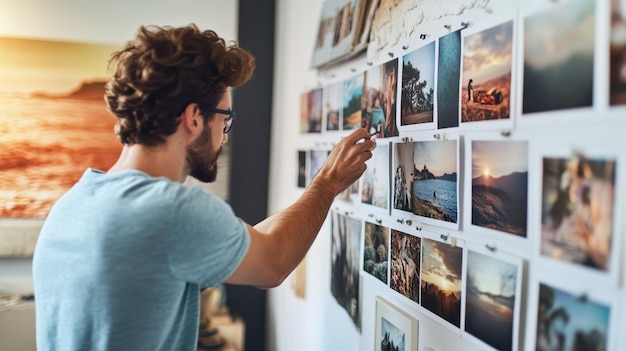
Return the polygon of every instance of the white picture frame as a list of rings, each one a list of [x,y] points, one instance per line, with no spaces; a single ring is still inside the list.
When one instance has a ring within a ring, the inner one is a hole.
[[[380,296],[377,296],[375,301],[376,305],[376,314],[375,331],[374,346],[373,350],[382,351],[382,342],[393,342],[394,346],[398,347],[398,351],[417,351],[419,340],[419,320]]]

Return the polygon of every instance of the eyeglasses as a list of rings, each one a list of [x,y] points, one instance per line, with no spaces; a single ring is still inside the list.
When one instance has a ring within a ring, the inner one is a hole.
[[[226,110],[214,108],[209,110],[210,112],[222,114],[230,116],[224,120],[224,127],[223,132],[224,134],[229,133],[229,132],[232,128],[233,123],[235,118],[235,114],[234,111],[230,110]]]

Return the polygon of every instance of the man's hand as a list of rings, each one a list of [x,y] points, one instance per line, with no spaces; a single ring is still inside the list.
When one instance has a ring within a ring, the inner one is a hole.
[[[369,132],[364,128],[360,128],[341,140],[334,148],[316,177],[326,181],[326,185],[335,188],[335,195],[339,194],[358,180],[366,169],[365,162],[372,157],[372,151],[376,146],[376,142],[373,141]]]

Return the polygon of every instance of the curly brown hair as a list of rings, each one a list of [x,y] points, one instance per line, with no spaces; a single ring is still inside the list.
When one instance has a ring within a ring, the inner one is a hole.
[[[123,49],[112,54],[109,66],[116,65],[114,76],[107,82],[105,97],[108,108],[118,119],[115,130],[121,142],[128,145],[137,144],[152,146],[162,144],[167,136],[175,132],[180,122],[179,116],[190,103],[197,103],[206,123],[215,115],[209,111],[215,108],[228,88],[241,86],[250,79],[254,71],[254,57],[231,41],[227,47],[225,41],[212,30],[200,31],[194,23],[184,27],[156,26],[141,26],[134,40],[127,42]]]

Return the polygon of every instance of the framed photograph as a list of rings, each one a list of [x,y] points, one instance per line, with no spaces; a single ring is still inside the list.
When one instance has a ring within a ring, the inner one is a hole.
[[[528,200],[529,144],[527,139],[488,136],[484,134],[468,134],[465,139],[466,145],[465,149],[466,155],[465,162],[467,171],[471,170],[471,183],[466,186],[465,208],[471,209],[471,213],[465,216],[466,227],[489,238],[496,239],[504,239],[501,234],[508,234],[516,238],[527,239],[528,215]]]
[[[394,59],[383,64],[375,66],[364,72],[364,82],[361,118],[361,126],[369,130],[373,137],[378,138],[382,138],[398,136],[398,128],[396,124],[396,112],[398,69],[398,59]]]
[[[609,101],[610,105],[626,105],[626,75],[623,73],[626,72],[626,37],[624,33],[626,26],[626,0],[611,0],[611,12],[610,16],[611,20],[610,46],[609,50],[610,60],[610,90]]]
[[[2,164],[0,175],[0,256],[31,256],[42,224],[54,202],[74,184],[89,167],[106,170],[114,164],[123,148],[113,131],[116,119],[107,112],[103,97],[107,78],[106,63],[111,53],[120,48],[115,45],[21,37],[0,37],[0,45],[2,49],[0,80],[0,119],[6,128],[0,135],[0,157]]]
[[[341,307],[345,309],[357,328],[360,329],[360,253],[362,222],[360,219],[349,216],[333,209],[330,213],[331,221],[331,293]]]
[[[379,351],[395,350],[400,351],[418,351],[419,329],[419,322],[417,319],[380,296],[376,296],[376,322],[375,331],[374,350]]]
[[[461,76],[461,37],[460,30],[458,30],[443,36],[438,39],[437,74],[437,96],[436,94],[437,121],[438,129],[454,127],[459,127],[460,78]]]
[[[320,133],[322,129],[322,88],[316,88],[301,94],[301,133]]]
[[[343,90],[343,82],[341,81],[326,85],[323,89],[323,104],[322,109],[325,121],[326,131],[338,131],[343,129],[343,110],[342,106]]]
[[[343,129],[346,130],[361,128],[362,116],[362,99],[364,88],[364,73],[359,73],[343,81],[343,108],[342,112],[343,118]]]
[[[389,241],[390,229],[384,226],[366,221],[365,220],[364,237],[363,270],[387,285],[388,283],[389,257]]]
[[[460,125],[464,127],[493,128],[510,128],[514,125],[511,114],[513,79],[513,56],[514,21],[510,20],[483,30],[471,27],[463,31],[462,44],[463,51],[462,62],[462,68],[460,114]]]
[[[464,251],[463,242],[454,238],[448,238],[450,243],[438,240],[426,233],[422,239],[422,260],[420,301],[422,307],[433,314],[433,319],[445,325],[457,328],[461,328],[461,316],[463,273],[463,257]]]
[[[419,304],[421,261],[421,237],[414,236],[392,228],[391,231],[391,253],[390,276],[390,287],[407,298]]]
[[[520,341],[520,306],[522,298],[522,279],[523,262],[521,257],[510,255],[498,250],[492,251],[484,245],[473,244],[467,241],[467,256],[465,280],[464,328],[465,336],[479,344],[488,346],[498,350],[507,351],[515,351],[519,349]]]
[[[594,101],[594,53],[596,2],[592,0],[574,0],[565,2],[553,3],[547,8],[540,8],[523,19],[523,75],[521,113],[525,116],[544,112],[580,108],[592,108]]]
[[[379,141],[377,147],[372,151],[373,157],[366,162],[367,168],[361,177],[361,181],[360,185],[361,191],[361,203],[365,205],[367,210],[377,212],[376,214],[389,216],[390,178],[389,172],[390,166],[390,160],[389,155],[390,149],[389,142]]]
[[[402,56],[401,77],[400,127],[402,131],[410,130],[429,129],[436,129],[435,98],[436,46],[437,41],[431,41],[422,46]]]
[[[526,345],[538,351],[567,350],[618,350],[617,344],[619,331],[617,327],[619,314],[618,302],[620,297],[616,290],[590,286],[585,282],[573,279],[561,279],[562,275],[557,270],[551,271],[543,268],[537,272],[537,276],[531,280],[531,294],[529,302]]]
[[[442,135],[438,133],[439,139],[416,136],[414,141],[406,141],[393,143],[393,187],[393,209],[405,214],[409,211],[414,219],[423,223],[453,229],[459,229],[459,147],[460,149],[458,135],[448,134]]]

